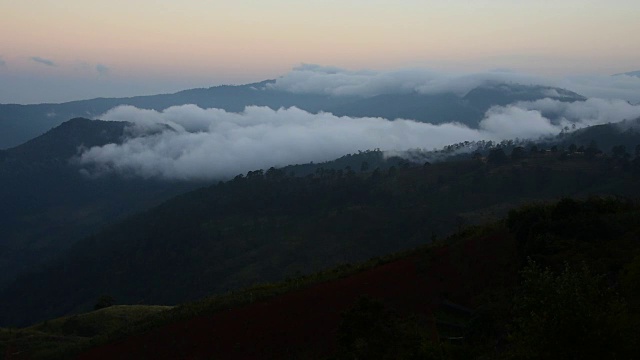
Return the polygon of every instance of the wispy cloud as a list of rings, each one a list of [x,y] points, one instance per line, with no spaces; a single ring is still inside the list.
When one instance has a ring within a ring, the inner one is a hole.
[[[6,61],[0,57],[0,67],[2,67],[6,66]]]
[[[55,62],[51,60],[37,56],[34,56],[29,59],[32,60],[32,61],[43,65],[50,66],[52,67],[57,66]]]
[[[110,68],[103,64],[97,64],[95,67],[95,69],[101,77],[102,76],[106,76],[110,74],[111,70]]]
[[[268,84],[269,88],[297,93],[311,93],[335,96],[361,96],[365,97],[383,94],[398,94],[415,92],[426,94],[453,93],[463,95],[474,88],[487,83],[500,83],[509,82],[533,85],[544,85],[550,83],[549,79],[510,72],[499,71],[475,74],[450,74],[423,69],[405,69],[385,71],[374,71],[366,70],[352,71],[334,67],[328,67],[310,64],[302,64],[278,79],[272,84]]]

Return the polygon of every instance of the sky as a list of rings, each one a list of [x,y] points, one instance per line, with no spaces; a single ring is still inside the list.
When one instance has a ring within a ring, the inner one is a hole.
[[[282,0],[179,0],[124,0],[0,0],[0,103],[59,102],[103,96],[126,96],[172,92],[188,88],[247,83],[279,77],[302,63],[329,65],[351,70],[368,69],[379,71],[408,68],[422,68],[436,71],[466,73],[501,70],[551,77],[595,75],[603,76],[640,69],[640,20],[640,0],[448,0],[342,0],[304,1]]]

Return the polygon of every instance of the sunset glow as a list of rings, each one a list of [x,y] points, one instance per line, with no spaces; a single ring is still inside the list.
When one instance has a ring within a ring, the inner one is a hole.
[[[506,68],[534,74],[557,75],[589,73],[606,74],[634,70],[640,65],[640,45],[636,37],[640,30],[637,15],[640,11],[640,2],[631,0],[595,1],[514,1],[498,0],[466,1],[364,1],[360,0],[303,2],[286,0],[252,1],[124,1],[28,0],[18,1],[0,0],[0,82],[0,103],[15,101],[56,101],[81,97],[78,93],[58,91],[59,98],[31,98],[17,90],[24,79],[47,86],[74,86],[90,89],[88,96],[110,95],[113,89],[155,92],[176,90],[182,87],[251,82],[279,76],[299,63],[317,63],[353,69],[388,69],[406,67],[420,67],[459,72]]]

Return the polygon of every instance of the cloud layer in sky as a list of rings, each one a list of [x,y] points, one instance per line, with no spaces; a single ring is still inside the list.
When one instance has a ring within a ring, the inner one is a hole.
[[[504,107],[493,107],[475,130],[455,123],[435,125],[407,120],[391,121],[379,118],[362,118],[338,117],[328,113],[312,114],[296,108],[274,110],[264,107],[247,107],[243,113],[232,113],[217,109],[203,109],[193,105],[173,107],[160,112],[127,106],[116,107],[99,118],[106,120],[128,121],[134,124],[130,129],[130,137],[121,144],[110,144],[85,150],[76,160],[92,175],[108,172],[151,178],[178,179],[224,179],[255,169],[284,166],[290,164],[327,161],[360,150],[379,148],[386,151],[400,151],[417,148],[432,149],[463,141],[535,138],[559,133],[563,127],[575,123],[579,127],[640,117],[640,107],[622,102],[596,99],[569,104],[547,99],[541,101],[519,103]],[[550,118],[558,118],[560,122],[552,122]]]
[[[416,92],[426,94],[453,93],[462,96],[472,89],[482,85],[497,83],[514,83],[526,85],[535,85],[564,88],[588,97],[597,97],[611,99],[622,99],[636,103],[640,102],[640,77],[623,75],[615,76],[588,76],[557,78],[530,75],[507,71],[498,71],[470,74],[459,74],[436,72],[424,69],[408,69],[385,71],[355,71],[309,64],[305,64],[295,68],[275,81],[269,88],[297,93],[310,93],[337,96],[361,96],[366,97],[391,93],[407,93]]]
[[[274,84],[269,84],[268,88],[298,93],[310,93],[337,96],[361,96],[366,97],[391,93],[398,94],[416,92],[426,94],[453,93],[462,96],[472,89],[484,84],[493,83],[510,82],[531,85],[546,85],[553,81],[545,78],[502,71],[474,74],[457,75],[431,71],[426,69],[406,69],[386,71],[375,71],[367,70],[353,71],[332,67],[309,64],[303,64],[277,79]]]

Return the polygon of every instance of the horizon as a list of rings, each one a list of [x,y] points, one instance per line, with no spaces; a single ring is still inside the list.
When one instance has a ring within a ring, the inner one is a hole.
[[[501,70],[556,79],[575,76],[604,76],[635,71],[640,68],[640,50],[632,36],[640,31],[635,15],[640,11],[640,2],[628,0],[617,0],[608,2],[568,0],[561,3],[523,1],[516,4],[507,0],[460,1],[452,2],[404,0],[400,2],[351,0],[304,4],[287,0],[274,0],[257,3],[247,0],[230,3],[191,0],[178,3],[139,1],[134,5],[120,1],[65,1],[43,3],[32,0],[17,2],[0,0],[3,20],[0,24],[0,103],[53,103],[101,97],[123,97],[173,92],[193,88],[252,83],[281,76],[300,64],[311,63],[335,66],[352,71],[364,69],[381,72],[403,69],[429,69],[434,72],[464,74]]]

